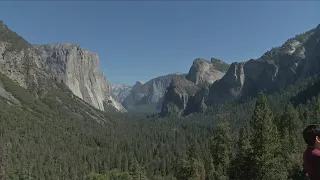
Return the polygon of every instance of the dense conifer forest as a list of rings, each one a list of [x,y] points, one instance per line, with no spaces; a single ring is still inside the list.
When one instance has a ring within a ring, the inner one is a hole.
[[[305,178],[302,168],[302,154],[305,147],[301,132],[308,123],[319,123],[320,115],[319,76],[301,79],[294,84],[276,93],[260,93],[258,98],[252,98],[236,102],[227,102],[221,106],[212,107],[206,113],[194,114],[183,117],[175,116],[161,117],[157,114],[115,114],[99,112],[109,121],[100,122],[80,110],[84,106],[77,103],[67,90],[63,93],[59,91],[52,91],[50,96],[41,100],[35,98],[28,92],[4,76],[1,76],[1,83],[20,101],[22,105],[15,105],[1,98],[0,105],[0,142],[0,179],[18,180],[23,179],[75,179],[108,180],[203,180],[281,180],[289,179],[296,180]],[[54,97],[58,97],[61,101],[56,101]],[[62,105],[61,102],[70,102]]]

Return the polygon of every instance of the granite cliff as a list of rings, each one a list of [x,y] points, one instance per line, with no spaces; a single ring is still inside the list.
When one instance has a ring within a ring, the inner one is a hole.
[[[25,40],[16,33],[12,31],[1,21],[0,24],[0,72],[2,73],[24,88],[31,92],[36,97],[42,98],[49,91],[48,87],[57,88],[57,83],[63,83],[67,85],[74,94],[86,102],[99,109],[104,110],[108,107],[122,112],[126,111],[121,104],[114,100],[111,94],[111,86],[107,80],[99,70],[99,60],[97,55],[85,50],[79,46],[71,43],[46,45],[32,45]]]
[[[57,76],[43,57],[39,52],[39,50],[37,46],[32,45],[16,33],[12,31],[0,20],[0,98],[1,102],[7,104],[24,112],[40,117],[46,116],[46,118],[51,119],[55,116],[61,116],[65,118],[77,119],[78,121],[87,120],[93,120],[103,124],[110,124],[111,122],[105,115],[105,113],[95,108],[88,103],[74,95],[72,91],[62,82],[62,76]],[[61,81],[57,80],[61,77]],[[55,70],[59,71],[60,69]]]
[[[221,78],[224,74],[224,73],[216,69],[214,63],[204,60],[199,58],[199,59],[194,60],[193,65],[192,65],[186,78],[187,79],[194,83],[195,85],[200,86],[206,86],[210,85],[217,80]]]
[[[267,93],[275,92],[295,82],[298,78],[305,77],[319,73],[320,69],[320,25],[314,29],[298,35],[286,41],[282,46],[273,48],[269,51],[265,53],[258,59],[253,59],[243,62],[236,62],[232,63],[225,74],[221,79],[216,79],[210,86],[210,77],[206,73],[210,66],[206,65],[207,68],[202,68],[202,72],[196,79],[195,76],[188,75],[189,79],[196,84],[203,81],[204,89],[198,91],[194,94],[190,94],[187,104],[183,109],[180,105],[180,110],[187,114],[194,112],[202,112],[209,106],[223,103],[228,100],[237,101],[245,100],[249,97],[255,97],[259,92],[264,91]],[[171,102],[176,105],[178,104],[173,97],[165,101],[166,102]],[[199,68],[194,63],[189,72]],[[167,112],[166,103],[163,103],[163,112]],[[166,94],[166,98],[172,96]],[[205,65],[209,63],[201,63]],[[200,73],[192,73],[196,75]],[[171,113],[163,113],[167,115]],[[167,93],[171,92],[169,89]]]
[[[274,48],[267,52],[257,59],[239,63],[233,63],[224,77],[219,81],[211,85],[209,95],[206,101],[206,105],[221,103],[227,100],[238,100],[245,99],[248,97],[255,97],[260,91],[264,91],[267,93],[271,93],[279,90],[284,87],[293,83],[299,78],[309,76],[318,73],[320,69],[319,63],[320,31],[320,25],[318,27],[302,34],[300,34],[286,41],[282,46]]]
[[[45,86],[49,86],[56,87],[54,83],[51,82],[52,75],[47,71],[45,69],[45,64],[42,58],[36,52],[34,47],[16,33],[12,31],[0,20],[0,72],[5,75],[24,88],[29,90],[31,92],[37,97],[46,94]]]
[[[61,82],[65,83],[75,95],[102,111],[109,107],[121,112],[125,112],[126,111],[121,104],[116,101],[112,96],[112,92],[111,85],[105,77],[99,70],[99,59],[98,55],[88,51],[79,46],[75,44],[69,43],[63,44],[35,45],[34,46],[37,52],[44,60],[45,68],[54,75],[55,80]]]
[[[205,96],[203,95],[208,94],[208,90],[207,86],[211,85],[213,83],[222,78],[225,72],[229,65],[218,59],[213,58],[209,61],[199,58],[194,60],[192,65],[187,75],[185,76],[175,76],[172,80],[169,87],[167,88],[162,106],[161,115],[176,114],[180,115],[185,114],[193,109],[187,109],[187,106],[191,108],[190,103],[200,103],[197,109],[202,107],[205,108],[204,99],[192,98],[198,92],[201,94],[194,97]]]

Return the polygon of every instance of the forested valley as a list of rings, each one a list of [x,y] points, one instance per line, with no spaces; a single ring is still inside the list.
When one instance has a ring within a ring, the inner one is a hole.
[[[283,46],[271,49],[259,59],[227,65],[223,64],[219,67],[227,71],[220,79],[214,78],[214,83],[208,70],[216,73],[213,64],[200,59],[196,62],[208,65],[203,67],[204,72],[196,72],[198,66],[192,66],[197,80],[203,80],[202,73],[209,77],[210,83],[202,87],[188,80],[184,75],[179,77],[177,83],[170,83],[171,94],[167,100],[167,105],[173,104],[180,114],[142,113],[127,113],[124,107],[113,99],[110,84],[99,70],[99,56],[71,43],[48,45],[32,45],[10,29],[0,21],[0,180],[78,180],[235,180],[303,180],[308,179],[302,167],[302,157],[306,146],[302,137],[302,130],[310,123],[320,123],[320,77],[319,73],[320,25],[316,28],[287,41]],[[205,102],[205,93],[199,95],[200,88],[206,89],[223,103]],[[181,113],[187,104],[186,99],[193,99],[195,107],[204,111],[191,111],[187,114]],[[152,105],[143,103],[144,108]],[[144,91],[149,88],[142,85]],[[165,100],[166,95],[158,99]],[[149,96],[143,98],[148,100]]]
[[[213,107],[205,113],[193,114],[186,117],[173,116],[161,117],[157,114],[103,114],[110,120],[106,123],[98,123],[87,114],[79,111],[80,116],[69,110],[65,106],[81,108],[72,98],[67,90],[63,93],[59,92],[51,92],[54,96],[49,96],[41,100],[33,98],[28,92],[3,75],[0,82],[22,102],[23,106],[13,105],[1,99],[0,120],[1,179],[60,179],[123,180],[127,179],[174,180],[221,180],[232,179],[237,180],[291,179],[296,180],[305,178],[302,168],[302,153],[305,147],[301,134],[303,127],[310,123],[319,123],[320,115],[320,96],[318,96],[320,80],[318,76],[301,79],[294,84],[276,93],[260,93],[259,97],[245,100],[241,102],[227,102],[222,105]],[[64,106],[58,101],[53,101],[54,97],[58,97],[66,102],[75,103]]]

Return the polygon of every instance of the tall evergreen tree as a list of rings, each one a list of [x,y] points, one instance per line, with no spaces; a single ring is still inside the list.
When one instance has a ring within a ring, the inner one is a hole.
[[[315,98],[314,102],[313,111],[311,123],[320,123],[320,95],[319,95]]]
[[[287,176],[286,169],[282,166],[283,160],[280,155],[280,151],[281,146],[278,132],[276,126],[273,122],[273,117],[272,113],[267,104],[267,100],[266,96],[262,93],[260,93],[257,99],[255,107],[252,118],[250,122],[250,125],[252,133],[251,143],[253,152],[252,154],[253,162],[253,173],[254,171],[253,180],[281,180],[286,179]]]
[[[230,129],[230,125],[228,121],[222,121],[222,122],[218,124],[214,134],[213,143],[211,148],[211,152],[213,159],[213,164],[215,169],[214,173],[215,179],[219,180],[223,180],[228,179],[228,167],[233,153],[232,151],[233,147],[231,134]]]
[[[229,168],[229,176],[231,180],[238,180],[251,179],[253,178],[253,174],[252,169],[253,169],[252,164],[253,162],[251,156],[252,152],[252,148],[251,148],[248,130],[247,126],[243,127],[239,130],[239,139],[237,145],[237,151],[236,156],[231,162]]]
[[[301,132],[302,123],[299,118],[299,114],[298,113],[291,103],[286,106],[281,116],[280,121],[278,126],[281,137],[282,153],[281,152],[283,159],[284,157],[284,165],[288,171],[289,177],[291,177],[295,176],[297,169],[302,163],[302,152],[304,147],[302,142],[303,142],[302,136],[300,130]]]

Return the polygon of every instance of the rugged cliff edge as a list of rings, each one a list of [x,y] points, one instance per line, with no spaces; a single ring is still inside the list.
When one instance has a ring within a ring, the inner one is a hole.
[[[177,75],[173,77],[171,82],[169,86],[166,91],[163,102],[163,106],[161,112],[162,115],[168,115],[173,114],[182,115],[184,112],[185,107],[186,109],[186,104],[188,103],[189,97],[193,95],[198,91],[198,87],[192,82],[188,80],[183,76],[179,75]]]
[[[112,91],[111,86],[109,82],[99,70],[99,57],[95,54],[88,51],[75,44],[69,43],[63,44],[35,45],[34,47],[43,59],[45,64],[45,68],[49,71],[54,75],[56,81],[62,82],[66,84],[71,90],[75,95],[97,108],[101,110],[105,110],[106,108],[110,107],[118,111],[124,112],[126,111],[121,104],[116,101],[112,96]]]
[[[216,80],[221,79],[221,78],[224,74],[225,73],[220,71],[216,68],[215,63],[210,62],[203,59],[198,58],[193,61],[193,65],[192,65],[186,78],[187,79],[192,82],[196,84],[194,85],[201,86],[206,86],[210,85],[216,81]],[[216,62],[218,61],[213,61]]]
[[[77,119],[78,121],[87,120],[93,120],[103,124],[108,124],[113,123],[105,115],[102,111],[98,110],[73,94],[71,90],[63,83],[57,80],[56,74],[52,73],[42,56],[38,53],[38,48],[30,44],[16,33],[12,31],[0,20],[0,103],[4,103],[25,113],[30,113],[34,116],[50,119],[55,116],[61,116],[67,119]]]
[[[208,86],[222,78],[225,73],[225,71],[229,65],[220,60],[213,58],[209,61],[199,58],[194,60],[192,65],[187,76],[174,76],[169,86],[166,91],[163,101],[161,115],[179,114],[177,115],[188,114],[194,111],[193,109],[197,109],[198,112],[203,111],[207,108],[204,102],[207,97],[208,93]],[[200,94],[196,95],[198,91]],[[197,104],[194,107],[193,104]]]
[[[226,73],[221,79],[217,79],[212,85],[205,85],[205,88],[195,94],[190,96],[187,104],[182,110],[187,114],[194,112],[200,112],[205,110],[209,106],[223,103],[228,100],[244,100],[249,97],[255,97],[259,92],[264,91],[268,93],[276,92],[282,88],[293,83],[299,78],[316,74],[320,72],[320,25],[313,29],[288,40],[280,47],[273,48],[269,51],[263,54],[260,58],[251,60],[244,62],[236,62],[231,64]],[[197,82],[203,82],[203,84],[210,84],[212,78],[207,75],[208,69],[210,73],[211,66],[207,63],[197,63],[199,64],[203,64],[204,68],[199,68],[194,63],[189,72],[190,73],[196,69],[203,72],[197,73],[193,73],[193,76],[188,75],[187,78],[196,84],[200,84]],[[173,98],[166,100],[166,102],[177,104]],[[162,105],[166,110],[166,103]],[[195,74],[198,74],[198,78],[195,78]]]
[[[49,80],[53,77],[50,73],[45,70],[45,65],[42,58],[38,55],[33,47],[25,40],[17,34],[9,29],[1,20],[0,22],[0,72],[7,76],[14,81],[24,88],[29,90],[31,92],[37,97],[42,96],[47,92],[43,87],[50,86],[54,87],[56,85]]]
[[[288,40],[280,47],[274,48],[264,54],[259,58],[255,60],[251,60],[240,63],[233,63],[224,77],[212,85],[210,89],[209,95],[206,100],[207,105],[222,103],[227,100],[232,100],[245,99],[248,97],[255,97],[260,91],[264,91],[267,93],[271,93],[279,90],[282,88],[295,82],[298,78],[312,75],[319,72],[320,68],[319,64],[320,30],[320,25],[318,27]]]

